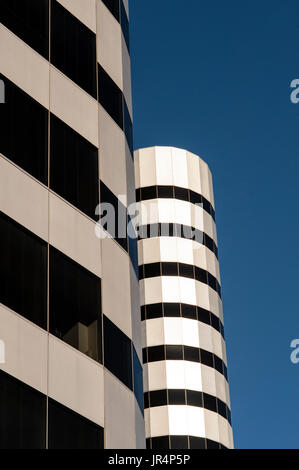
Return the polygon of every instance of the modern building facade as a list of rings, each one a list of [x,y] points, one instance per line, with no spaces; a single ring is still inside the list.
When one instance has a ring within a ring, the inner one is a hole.
[[[145,421],[147,447],[153,449],[232,448],[233,444],[226,354],[224,334],[213,190],[211,173],[206,163],[196,155],[182,149],[163,147],[154,147],[135,151],[135,164],[136,190],[141,220],[139,230],[138,250],[143,343]]]
[[[96,209],[99,203],[108,202],[127,218],[127,205],[135,202],[134,170],[132,140],[132,112],[128,18],[128,0],[0,0],[0,82],[5,94],[4,104],[0,104],[0,339],[1,343],[0,372],[0,448],[145,448],[143,411],[142,364],[137,255],[137,244],[127,238],[98,238],[95,233],[98,218]]]

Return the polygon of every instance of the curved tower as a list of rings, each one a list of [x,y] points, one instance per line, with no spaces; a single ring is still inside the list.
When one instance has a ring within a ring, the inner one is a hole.
[[[207,164],[199,157],[185,150],[165,147],[154,147],[135,151],[136,198],[139,202],[141,215],[138,246],[141,310],[143,329],[144,392],[147,447],[171,449],[206,448],[233,448],[233,443],[222,308],[212,177]]]

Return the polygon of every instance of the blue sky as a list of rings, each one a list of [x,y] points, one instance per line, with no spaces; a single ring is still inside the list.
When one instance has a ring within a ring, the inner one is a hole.
[[[249,1],[224,0],[162,0],[131,0],[131,43],[135,132],[135,148],[157,145],[170,145],[188,149],[205,159],[213,172],[223,293],[225,322],[235,444],[237,448],[299,448],[298,407],[299,364],[294,366],[290,360],[290,341],[299,337],[298,276],[298,182],[299,104],[295,105],[290,102],[290,82],[299,76],[299,5],[297,0],[253,0]]]

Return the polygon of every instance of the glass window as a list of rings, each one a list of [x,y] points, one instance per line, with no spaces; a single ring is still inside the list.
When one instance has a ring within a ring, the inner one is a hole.
[[[48,410],[49,430],[49,449],[104,449],[104,437],[103,428],[53,400],[54,399],[49,398]]]
[[[145,187],[141,188],[141,199],[142,201],[147,200],[156,199],[157,197],[157,187],[155,186],[151,186],[149,187]]]
[[[116,19],[119,23],[120,17],[120,8],[119,1],[121,0],[102,0],[103,2]]]
[[[96,99],[97,98],[96,85],[96,35],[55,0],[52,0],[51,21],[51,63],[60,70],[79,86]]]
[[[162,276],[178,276],[178,263],[170,262],[162,262]]]
[[[113,238],[119,243],[122,248],[128,251],[127,232],[128,225],[127,222],[127,209],[122,203],[105,184],[101,180],[100,187],[100,199],[101,203],[105,204],[109,204],[113,207],[115,216],[113,227],[108,226],[105,221],[106,211],[102,214],[104,218],[102,222],[103,228],[108,231]]]
[[[134,383],[134,392],[137,402],[142,413],[143,415],[144,411],[144,406],[143,385],[143,370],[134,346],[133,347],[133,361]]]
[[[2,371],[0,371],[0,449],[44,449],[46,445],[46,397],[32,388]]]
[[[184,346],[184,360],[194,362],[199,362],[199,349],[194,347],[186,346]]]
[[[46,329],[47,325],[47,244],[36,236],[0,212],[0,302],[41,327]]]
[[[182,304],[182,315],[184,318],[193,319],[197,320],[196,306],[186,304]]]
[[[190,406],[203,407],[203,397],[202,392],[187,390],[187,404]]]
[[[164,316],[167,317],[180,317],[181,315],[180,304],[178,303],[164,303]]]
[[[189,201],[189,190],[184,188],[175,187],[174,189],[175,193],[175,198],[179,200],[188,201]]]
[[[188,436],[171,436],[170,441],[171,439],[171,449],[175,449],[179,450],[184,449],[188,449],[189,447]]]
[[[147,362],[155,362],[165,360],[165,351],[164,346],[160,345],[162,346],[155,346],[147,348]]]
[[[105,316],[104,317],[104,356],[105,366],[120,380],[132,390],[133,390],[132,375],[132,360],[131,341],[118,327]]]
[[[130,41],[129,26],[129,22],[125,8],[123,4],[123,2],[122,0],[120,1],[121,7],[121,24],[122,30],[127,47],[129,52],[130,52]]]
[[[124,128],[123,109],[123,97],[122,92],[116,84],[103,68],[98,64],[98,77],[99,97],[99,101],[102,106],[118,125],[122,129]]]
[[[172,389],[168,390],[168,395],[169,405],[185,405],[186,403],[186,401],[185,390],[177,390]]]
[[[50,186],[54,191],[87,215],[97,221],[96,208],[99,203],[98,155],[98,149],[59,119],[51,114],[51,168]]]
[[[48,173],[48,111],[32,98],[3,76],[0,73],[0,78],[5,82],[5,104],[0,107],[0,152],[19,166],[43,183],[47,185]]]
[[[1,23],[5,25],[10,30],[45,58],[48,59],[49,55],[49,0],[0,0],[0,13]]]
[[[190,436],[190,449],[206,449],[206,441],[204,438],[194,437]]]
[[[156,391],[151,391],[150,394],[150,407],[156,407],[163,406],[167,405],[167,391],[165,390],[158,390]]]
[[[210,325],[211,323],[210,312],[200,307],[197,307],[197,309],[198,321],[199,321],[206,324]]]
[[[101,321],[101,280],[96,276],[54,248],[50,246],[50,332],[59,338],[88,356],[100,362],[102,361]]]
[[[144,277],[147,278],[157,277],[161,276],[161,264],[159,263],[152,263],[144,265]]]
[[[195,267],[195,279],[200,282],[207,284],[207,272],[204,270],[196,266]]]
[[[171,186],[158,186],[158,197],[161,198],[173,198],[174,196],[173,187]]]
[[[154,304],[148,305],[146,307],[146,319],[150,319],[159,318],[163,316],[162,309],[162,304],[160,303],[156,303],[158,304]]]
[[[217,410],[217,405],[216,398],[208,394],[204,393],[203,395],[204,401],[204,408],[208,409],[208,410],[216,412]]]
[[[213,355],[211,352],[201,349],[200,351],[201,363],[210,367],[214,367]]]
[[[180,276],[188,278],[194,279],[194,269],[192,265],[190,265],[179,263],[179,276]]]
[[[166,345],[166,360],[183,360],[183,346],[181,345]]]
[[[155,437],[151,439],[152,443],[152,449],[170,449],[169,438],[169,436],[164,436],[160,437]]]

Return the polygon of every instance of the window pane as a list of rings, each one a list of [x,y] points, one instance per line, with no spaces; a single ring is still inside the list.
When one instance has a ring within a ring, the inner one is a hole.
[[[46,397],[35,390],[0,370],[0,449],[41,449],[45,448],[46,442]]]
[[[163,406],[167,405],[167,391],[165,390],[156,390],[158,391],[154,391],[150,392],[150,407],[156,407]]]
[[[120,8],[119,1],[121,0],[102,0],[103,2],[113,15],[116,19],[118,22],[120,19]]]
[[[104,315],[104,356],[105,366],[118,378],[133,391],[132,376],[132,360],[131,341],[119,328]]]
[[[49,55],[49,0],[0,0],[0,17],[3,24],[31,47],[47,59]]]
[[[112,220],[108,220],[114,224],[106,223],[105,219],[107,214],[105,209],[102,215],[104,219],[100,222],[104,228],[122,247],[123,249],[128,250],[127,233],[127,211],[125,206],[121,202],[105,184],[101,180],[100,189],[100,198],[101,204],[110,204],[112,213],[111,214]]]
[[[133,360],[134,382],[134,393],[138,404],[143,415],[144,411],[144,406],[143,385],[143,370],[136,352],[134,346],[133,347]]]
[[[97,98],[96,87],[96,35],[55,0],[52,0],[51,23],[51,62],[74,82],[96,99]]]
[[[101,280],[78,264],[52,247],[50,247],[50,332],[54,335],[95,360],[102,362],[101,319]]]
[[[49,449],[104,449],[104,443],[103,428],[99,426],[80,415],[69,409],[49,398]]]
[[[87,215],[97,221],[97,217],[95,214],[96,208],[99,203],[98,153],[98,149],[86,140],[63,122],[51,114],[51,171],[50,186],[54,191]]]
[[[0,78],[5,82],[5,104],[0,106],[0,152],[19,166],[46,185],[47,184],[48,174],[48,111],[44,108],[32,98],[3,76],[0,73]]]
[[[46,329],[47,323],[47,244],[36,236],[0,212],[0,302],[41,327]]]
[[[121,91],[114,81],[111,78],[102,67],[98,63],[98,71],[99,101],[100,103],[110,116],[111,116],[122,130],[124,126],[123,113],[123,96]]]

